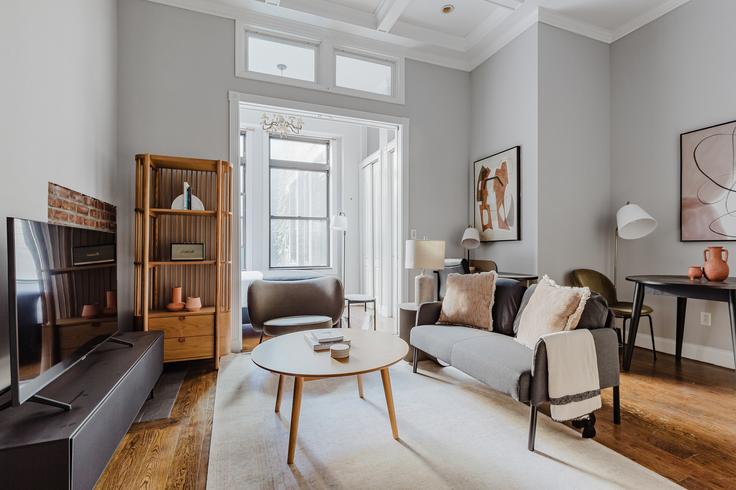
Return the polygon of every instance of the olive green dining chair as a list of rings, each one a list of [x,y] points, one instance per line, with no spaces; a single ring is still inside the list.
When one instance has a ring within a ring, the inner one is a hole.
[[[633,314],[633,303],[629,302],[623,302],[618,300],[615,285],[603,274],[594,270],[586,269],[576,269],[571,272],[574,285],[581,287],[587,287],[592,291],[597,293],[604,297],[608,303],[609,308],[616,318],[621,318],[623,322],[622,330],[616,329],[619,334],[619,340],[625,347],[626,343],[626,322],[631,319]],[[647,305],[642,305],[641,313],[641,317],[645,317],[649,320],[652,344],[652,349],[654,360],[656,360],[656,352],[652,316],[653,309]]]

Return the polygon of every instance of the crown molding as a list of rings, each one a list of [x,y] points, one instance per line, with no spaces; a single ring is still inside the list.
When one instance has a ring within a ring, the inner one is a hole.
[[[476,53],[470,55],[467,67],[467,71],[472,71],[499,51],[508,44],[526,31],[530,27],[539,22],[538,11],[539,10],[535,9],[528,14],[510,25],[505,31],[498,35],[492,36],[484,46]]]
[[[612,33],[612,42],[614,42],[663,16],[673,10],[689,2],[691,0],[670,0],[670,1],[655,7],[628,22]]]
[[[538,17],[540,22],[549,25],[599,41],[606,43],[611,43],[613,39],[613,34],[609,30],[601,28],[592,24],[576,20],[545,8],[539,7],[538,9],[539,13]]]

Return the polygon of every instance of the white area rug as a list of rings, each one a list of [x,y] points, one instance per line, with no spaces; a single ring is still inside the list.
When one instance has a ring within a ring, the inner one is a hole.
[[[305,382],[295,463],[290,466],[286,463],[293,377],[286,382],[280,415],[274,412],[277,376],[256,367],[247,354],[230,355],[222,362],[218,378],[208,475],[208,489],[254,488],[464,488],[635,488],[639,489],[678,488],[675,484],[617,453],[540,414],[537,432],[536,453],[527,451],[528,407],[496,392],[452,368],[442,368],[431,362],[420,363],[420,374],[413,374],[409,365],[403,361],[390,369],[397,413],[400,442],[392,439],[379,373],[364,375],[366,399],[358,398],[355,377]]]

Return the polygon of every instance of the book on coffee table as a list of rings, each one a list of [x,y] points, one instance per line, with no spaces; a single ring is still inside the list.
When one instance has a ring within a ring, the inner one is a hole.
[[[340,343],[350,344],[350,339],[344,338],[341,336],[340,340],[329,342],[320,342],[316,337],[314,332],[305,332],[304,335],[305,340],[310,347],[315,351],[326,351],[330,349],[330,346],[335,344]]]
[[[341,332],[325,331],[317,331],[313,333],[315,339],[321,343],[325,343],[338,342],[343,340],[344,336]]]

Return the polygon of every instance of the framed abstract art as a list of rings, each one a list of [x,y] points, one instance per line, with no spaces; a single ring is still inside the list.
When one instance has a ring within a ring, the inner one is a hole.
[[[520,240],[520,146],[516,146],[509,149],[481,159],[474,162],[473,167],[474,226],[479,230],[481,242],[509,241]]]
[[[681,134],[680,139],[681,160],[680,179],[681,184],[680,217],[680,241],[727,241],[736,240],[736,121],[725,123]]]

